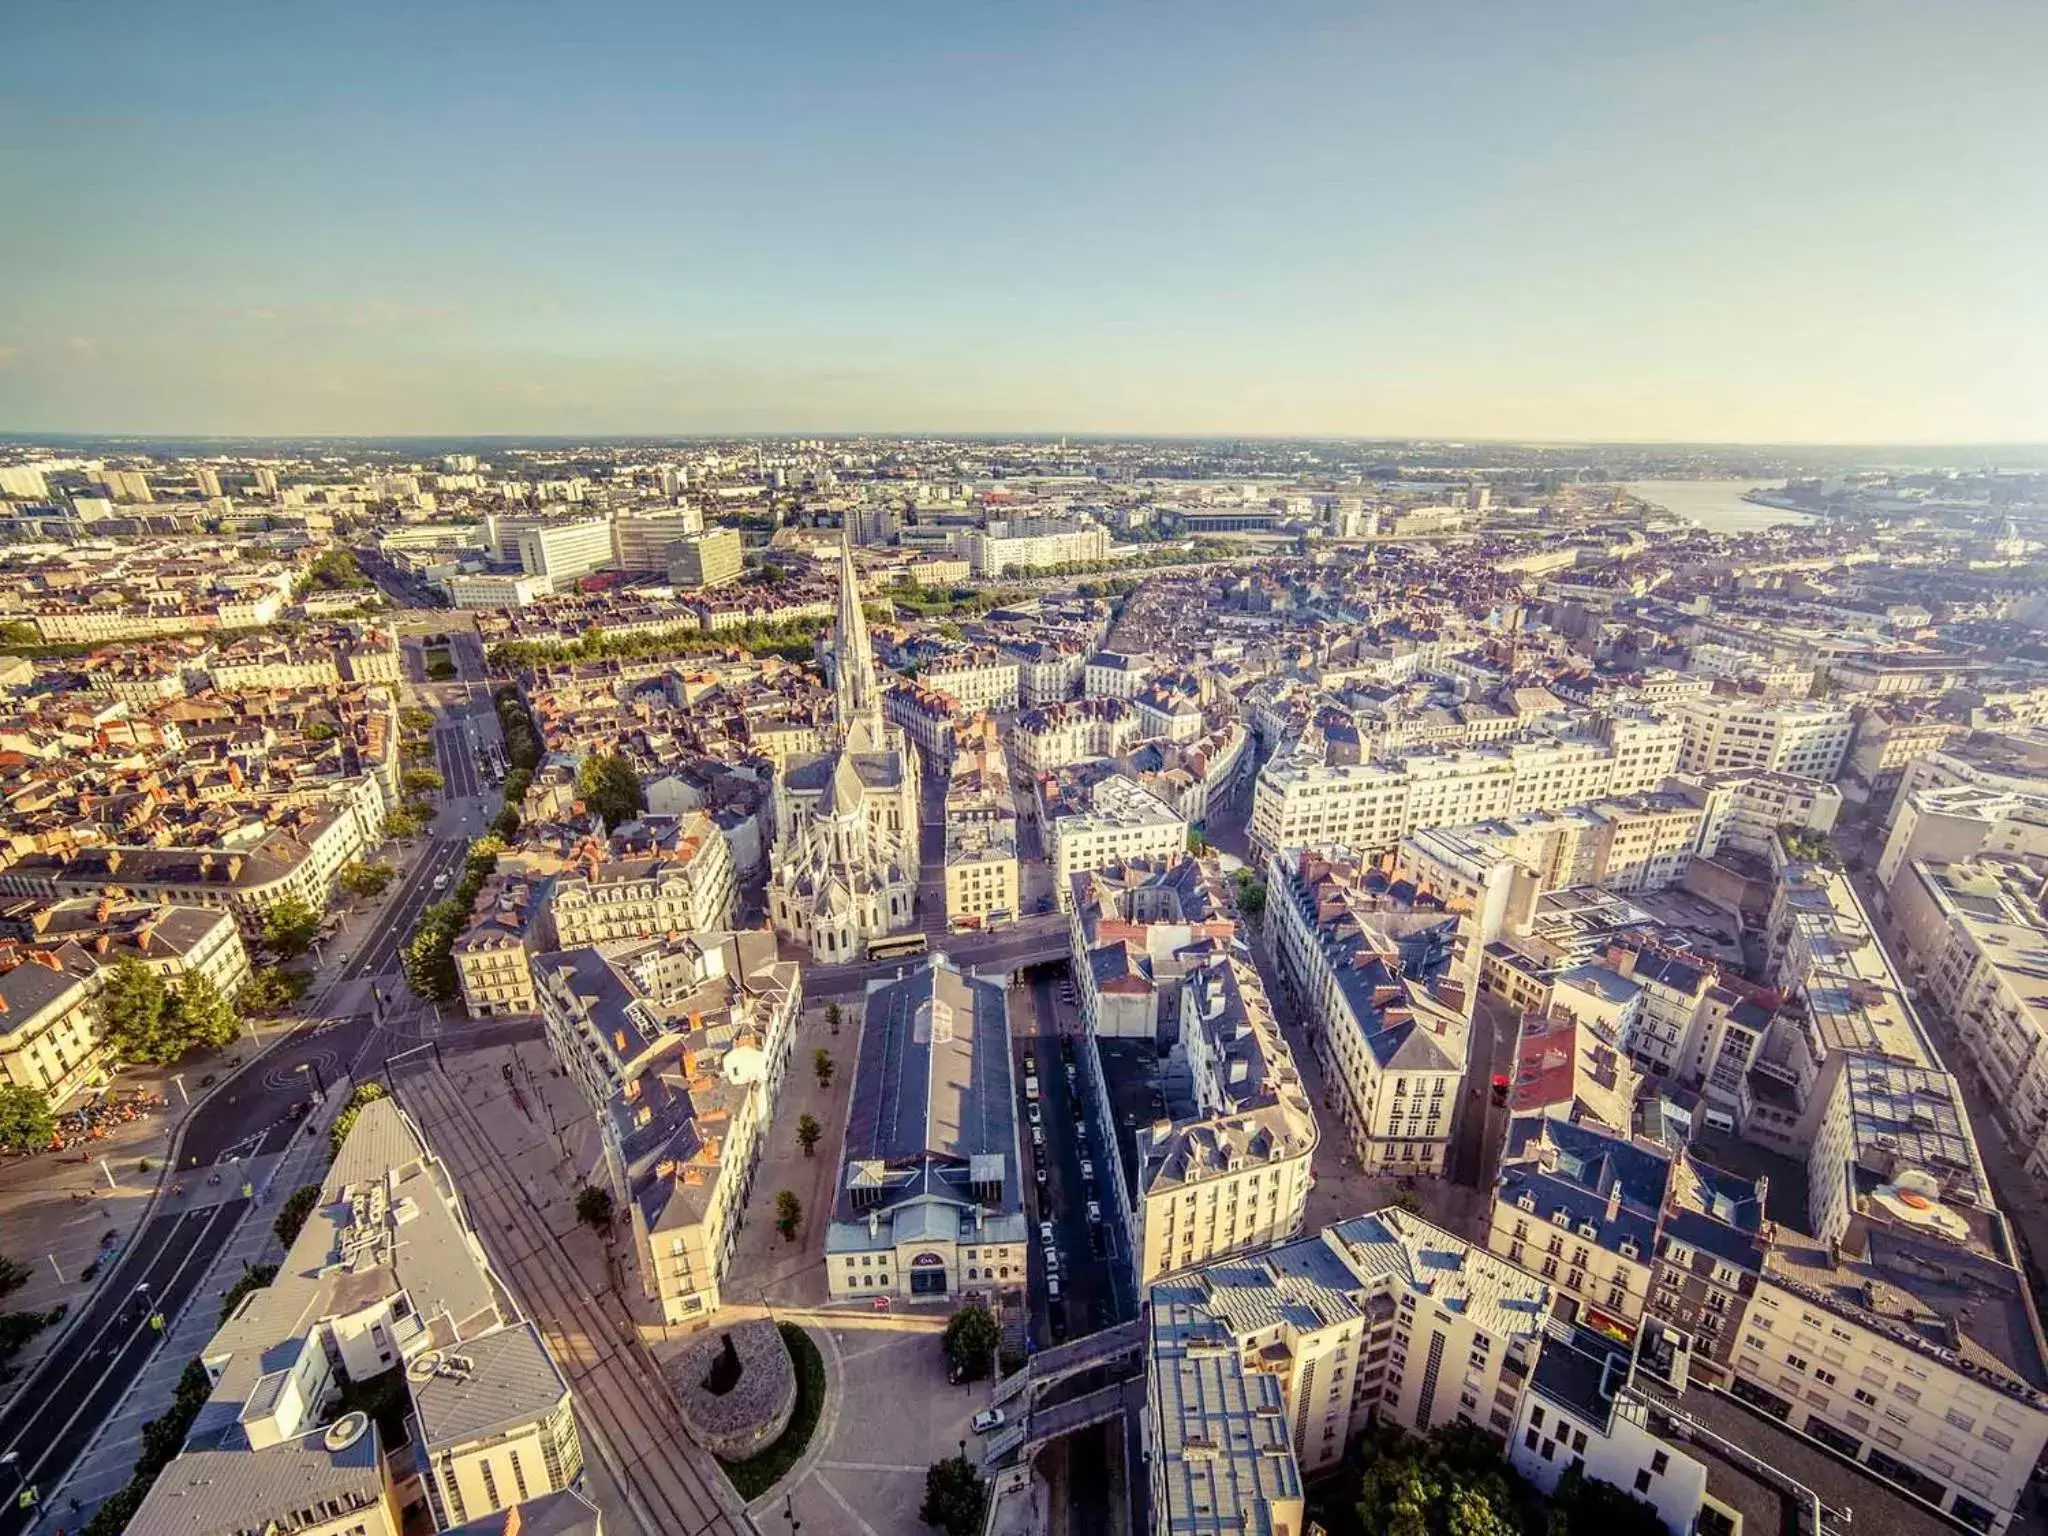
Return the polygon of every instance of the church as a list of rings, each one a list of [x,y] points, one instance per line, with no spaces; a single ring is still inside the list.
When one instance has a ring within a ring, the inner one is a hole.
[[[776,931],[805,946],[820,963],[842,963],[862,958],[869,940],[914,927],[919,853],[919,767],[915,749],[897,726],[886,724],[850,542],[842,546],[839,603],[834,640],[834,714],[828,751],[790,756],[776,786],[776,838],[768,890],[769,915]]]

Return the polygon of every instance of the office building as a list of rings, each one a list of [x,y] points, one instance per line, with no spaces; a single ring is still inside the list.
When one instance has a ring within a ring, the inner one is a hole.
[[[611,568],[614,558],[612,525],[608,518],[595,518],[576,521],[547,521],[525,529],[517,535],[517,557],[522,571],[529,576],[545,576],[561,587],[594,572]]]
[[[737,530],[721,527],[678,538],[667,545],[666,568],[669,581],[680,589],[699,590],[721,586],[738,580],[744,569],[742,542]]]
[[[1688,773],[1710,773],[1736,769],[1758,769],[1832,782],[1838,776],[1856,729],[1851,712],[1815,700],[1764,705],[1736,698],[1716,697],[1679,700],[1672,708],[1685,733],[1678,767]]]

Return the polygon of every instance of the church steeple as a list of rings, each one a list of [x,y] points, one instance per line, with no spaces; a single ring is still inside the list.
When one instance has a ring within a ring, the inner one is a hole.
[[[851,751],[879,751],[883,738],[881,700],[849,537],[842,539],[839,603],[834,636],[835,714],[843,745]]]

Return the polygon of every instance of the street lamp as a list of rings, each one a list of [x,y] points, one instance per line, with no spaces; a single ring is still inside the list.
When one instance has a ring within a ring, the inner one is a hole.
[[[316,1103],[324,1098],[324,1085],[317,1059],[310,1059],[299,1064],[295,1070],[301,1073],[310,1073],[313,1085],[313,1098]]]

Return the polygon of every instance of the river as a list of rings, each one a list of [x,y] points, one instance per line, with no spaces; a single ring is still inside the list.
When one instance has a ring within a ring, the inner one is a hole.
[[[1692,520],[1713,533],[1735,534],[1760,531],[1775,525],[1808,523],[1815,520],[1806,514],[1762,506],[1742,500],[1743,493],[1756,489],[1774,487],[1782,482],[1738,480],[1653,480],[1625,484],[1624,489],[1632,496],[1681,518]]]

